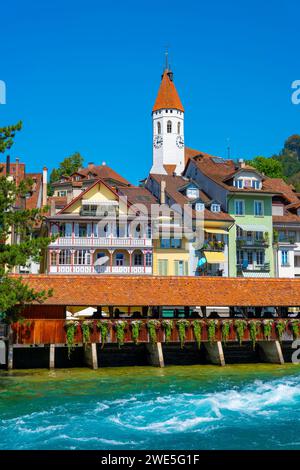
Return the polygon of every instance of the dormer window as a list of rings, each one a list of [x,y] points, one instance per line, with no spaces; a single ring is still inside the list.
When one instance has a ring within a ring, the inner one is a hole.
[[[200,202],[197,202],[195,205],[195,210],[198,211],[203,211],[205,208],[204,203]]]
[[[237,179],[236,181],[235,179],[233,183],[235,187],[242,189],[243,187],[243,179]]]
[[[220,204],[216,203],[212,203],[214,204],[211,204],[211,211],[214,212],[220,212],[221,208]]]
[[[193,199],[197,199],[195,198],[199,197],[199,190],[195,187],[191,187],[187,188],[186,194],[188,198]]]
[[[252,187],[255,189],[260,189],[260,182],[257,180],[252,180]]]

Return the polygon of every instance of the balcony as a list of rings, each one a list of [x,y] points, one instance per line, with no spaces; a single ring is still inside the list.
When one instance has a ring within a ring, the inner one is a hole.
[[[59,237],[53,242],[49,246],[50,248],[57,247],[125,247],[152,247],[152,238],[144,238],[122,237],[92,237]]]
[[[253,248],[267,248],[269,245],[269,241],[265,239],[261,239],[259,240],[254,238],[248,239],[250,238],[237,238],[236,242],[237,248],[242,249]]]
[[[96,275],[99,274],[103,274],[110,275],[108,274],[131,275],[152,275],[152,266],[104,266],[82,265],[59,265],[57,266],[50,266],[49,270],[49,274],[92,274]]]
[[[242,264],[237,264],[237,273],[240,274],[246,272],[256,272],[261,273],[266,272],[267,274],[270,270],[270,263],[266,262],[268,263],[259,264],[253,263],[254,264],[249,264],[247,267]]]
[[[202,245],[202,250],[209,251],[219,251],[223,252],[225,247],[225,243],[222,241],[209,240],[205,240],[203,246]]]

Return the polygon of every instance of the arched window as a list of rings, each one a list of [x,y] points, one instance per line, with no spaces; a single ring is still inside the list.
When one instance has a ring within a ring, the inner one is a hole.
[[[157,124],[157,133],[160,134],[161,134],[161,124],[159,121]]]
[[[172,133],[172,123],[173,122],[169,121],[167,123],[167,133]]]
[[[177,133],[180,134],[181,127],[181,123],[179,122],[178,121],[177,128]]]

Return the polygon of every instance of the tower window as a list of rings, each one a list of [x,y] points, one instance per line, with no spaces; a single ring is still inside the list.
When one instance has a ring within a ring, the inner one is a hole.
[[[167,133],[172,133],[172,123],[173,122],[169,121],[167,123]]]
[[[160,134],[161,134],[161,124],[159,121],[157,124],[157,133]]]
[[[180,124],[182,123],[178,122],[177,127],[177,133],[180,134],[181,126]]]

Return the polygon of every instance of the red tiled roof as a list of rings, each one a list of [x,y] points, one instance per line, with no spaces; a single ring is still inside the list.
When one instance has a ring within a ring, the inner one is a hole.
[[[191,182],[180,176],[162,175],[151,174],[151,177],[155,180],[160,184],[162,180],[166,182],[166,194],[170,196],[176,203],[182,206],[185,204],[188,204],[192,201],[178,190],[181,188]],[[232,217],[228,214],[224,212],[212,212],[205,208],[204,215],[205,220],[229,221],[233,221]],[[207,194],[203,191],[199,189],[199,197],[205,204],[210,202],[211,200]]]
[[[286,183],[283,179],[279,178],[267,178],[264,183],[265,187],[278,193],[282,193],[285,197],[290,203],[298,203],[299,199],[296,192],[294,190],[293,192],[293,187]]]
[[[146,207],[148,211],[151,211],[151,204],[157,204],[158,201],[156,199],[150,191],[143,187],[130,186],[126,187],[121,187],[117,188],[118,195],[123,195],[127,197],[129,203],[135,206],[138,204]]]
[[[30,197],[26,198],[25,205],[26,209],[34,209],[38,208],[38,204],[39,196],[43,197],[42,196],[41,192],[42,182],[42,177],[43,177],[42,173],[27,173],[25,178],[31,179],[33,182],[32,188],[31,195]],[[41,202],[40,200],[41,204],[42,206],[42,200]]]
[[[23,277],[23,282],[36,290],[53,289],[53,296],[45,300],[44,305],[74,305],[95,306],[99,305],[138,306],[146,305],[153,306],[183,306],[187,304],[193,306],[300,306],[300,279],[249,278],[203,277],[114,276],[72,275],[28,275]]]
[[[154,112],[161,109],[176,109],[184,112],[184,109],[178,94],[175,86],[173,80],[170,79],[170,70],[165,70],[162,78],[160,86],[154,106],[152,111]]]
[[[74,187],[81,186],[83,182],[87,180],[90,173],[93,177],[92,180],[101,178],[103,180],[107,182],[114,182],[117,184],[130,185],[130,182],[128,181],[114,170],[105,164],[99,165],[90,164],[87,168],[82,168],[69,177],[63,176],[67,179],[63,182],[59,181],[52,183],[53,186],[57,186],[62,185],[69,183]],[[72,175],[81,175],[82,179],[79,181],[72,181]]]

